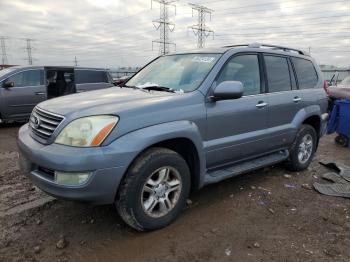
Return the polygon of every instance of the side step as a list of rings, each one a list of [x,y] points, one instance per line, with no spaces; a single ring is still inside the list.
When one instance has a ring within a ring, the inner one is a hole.
[[[285,160],[289,157],[289,152],[286,150],[270,153],[269,155],[265,155],[261,157],[236,164],[232,165],[233,166],[228,166],[222,169],[208,172],[205,176],[204,184],[209,184],[218,182],[225,179],[255,170],[281,162]]]

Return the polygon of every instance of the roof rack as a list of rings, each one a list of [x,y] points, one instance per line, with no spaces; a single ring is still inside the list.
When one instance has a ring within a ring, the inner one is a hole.
[[[252,44],[248,44],[234,45],[224,46],[225,48],[236,47],[241,47],[258,48],[270,48],[273,50],[281,50],[287,52],[295,52],[302,55],[306,55],[309,56],[309,54],[307,52],[297,49],[281,46],[267,44],[257,43],[250,43]]]

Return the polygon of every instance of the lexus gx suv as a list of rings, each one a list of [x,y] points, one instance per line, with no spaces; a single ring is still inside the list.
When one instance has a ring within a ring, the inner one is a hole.
[[[21,167],[40,189],[58,198],[91,202],[98,204],[115,204],[120,215],[126,223],[137,230],[144,231],[159,229],[174,221],[184,206],[190,192],[219,181],[281,162],[291,171],[300,171],[306,169],[312,160],[321,137],[324,133],[327,119],[327,97],[323,87],[324,83],[320,69],[312,58],[302,51],[285,47],[257,44],[251,44],[165,55],[157,58],[148,64],[122,86],[56,98],[38,104],[32,112],[29,123],[21,127],[18,140]]]

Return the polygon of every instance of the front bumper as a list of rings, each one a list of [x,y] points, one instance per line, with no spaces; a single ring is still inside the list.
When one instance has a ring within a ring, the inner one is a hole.
[[[127,168],[122,162],[117,160],[124,157],[117,152],[113,152],[113,147],[109,146],[96,148],[77,148],[54,144],[48,145],[41,144],[33,139],[30,135],[30,131],[28,125],[24,125],[19,131],[18,143],[20,158],[20,165],[24,172],[30,177],[34,184],[47,193],[55,197],[70,200],[74,200],[91,202],[97,204],[109,204],[114,202],[119,184]],[[73,186],[59,185],[53,180],[52,171],[81,172],[91,172],[91,175],[85,184],[77,186]]]

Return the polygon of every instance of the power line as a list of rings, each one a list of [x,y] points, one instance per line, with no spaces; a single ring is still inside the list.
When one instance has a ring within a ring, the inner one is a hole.
[[[8,64],[8,60],[6,50],[6,45],[5,41],[6,37],[2,36],[0,37],[1,47],[2,61],[2,65]]]
[[[157,20],[152,21],[154,26],[155,26],[156,30],[159,30],[160,34],[159,40],[156,40],[152,41],[152,49],[153,47],[153,43],[158,43],[159,45],[159,51],[161,55],[167,54],[170,52],[169,47],[171,45],[175,46],[176,48],[176,44],[170,41],[169,38],[169,33],[174,31],[175,27],[175,24],[169,20],[169,16],[168,12],[169,6],[170,6],[174,7],[175,11],[175,16],[176,14],[176,6],[174,3],[178,0],[151,0],[151,6],[153,2],[153,1],[159,3],[160,9],[160,18]]]
[[[211,13],[215,10],[213,10],[201,5],[191,3],[190,6],[192,6],[192,17],[193,15],[193,11],[197,11],[198,15],[198,24],[194,25],[190,27],[198,38],[197,45],[198,48],[203,48],[205,45],[205,41],[207,37],[212,33],[214,38],[214,31],[210,29],[210,28],[206,26],[206,15],[208,14],[211,20]]]

